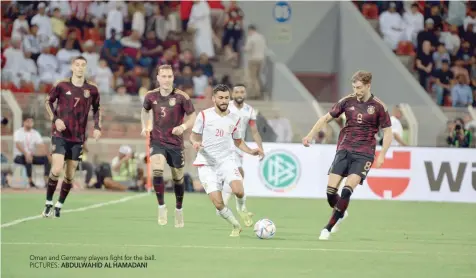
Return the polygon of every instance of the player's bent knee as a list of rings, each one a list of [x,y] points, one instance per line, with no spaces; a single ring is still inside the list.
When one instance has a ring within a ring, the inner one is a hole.
[[[156,169],[151,172],[153,172],[153,176],[156,177],[163,177],[163,172],[165,171],[158,169]]]
[[[362,180],[362,179],[359,175],[355,174],[352,174],[348,176],[346,180],[346,185],[350,186],[353,190]]]
[[[180,184],[184,182],[184,172],[183,168],[172,168],[171,170],[172,174],[172,178],[175,184]]]
[[[242,181],[232,181],[230,185],[232,189],[233,194],[238,198],[243,198],[244,195],[244,191]]]

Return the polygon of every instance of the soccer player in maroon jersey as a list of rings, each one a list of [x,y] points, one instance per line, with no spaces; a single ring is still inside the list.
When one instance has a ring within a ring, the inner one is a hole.
[[[86,130],[89,112],[92,106],[94,122],[94,130],[93,137],[97,140],[101,135],[101,127],[100,98],[97,86],[93,83],[85,80],[87,62],[84,57],[80,56],[73,59],[71,67],[72,73],[71,78],[58,81],[52,88],[46,101],[46,109],[52,121],[52,136],[51,140],[52,152],[52,165],[47,187],[46,204],[43,213],[43,217],[48,217],[52,216],[53,200],[53,196],[56,189],[59,176],[66,161],[66,167],[59,198],[54,208],[55,217],[60,217],[60,211],[71,188],[77,165],[81,158],[83,145],[86,135]],[[56,101],[56,107],[53,105]]]
[[[173,87],[174,77],[173,70],[170,65],[163,65],[158,68],[157,79],[159,83],[159,88],[149,91],[144,100],[141,116],[142,128],[142,135],[144,136],[150,133],[150,159],[153,175],[153,183],[158,203],[158,221],[159,225],[167,225],[167,209],[164,200],[164,192],[165,188],[163,174],[165,162],[171,167],[172,176],[174,183],[174,190],[176,198],[175,221],[175,227],[180,228],[184,226],[182,206],[184,194],[184,177],[183,168],[185,164],[184,155],[183,133],[188,129],[192,128],[196,117],[194,107],[190,98],[187,94],[180,90]],[[153,111],[153,125],[152,130],[148,125],[150,109]]]
[[[357,71],[352,78],[353,94],[343,98],[336,103],[329,112],[318,120],[307,136],[303,138],[303,145],[309,147],[311,140],[320,129],[327,123],[345,113],[347,121],[339,136],[335,158],[329,170],[329,176],[327,188],[327,197],[329,205],[333,208],[333,213],[328,223],[321,232],[319,240],[328,240],[331,232],[336,232],[340,223],[347,214],[346,210],[349,204],[351,195],[358,184],[362,184],[374,162],[376,143],[375,135],[381,128],[384,132],[383,147],[376,161],[376,168],[382,167],[386,153],[393,139],[391,127],[391,121],[386,106],[370,92],[372,77],[371,72]],[[338,194],[339,185],[344,176],[348,178],[340,196]]]

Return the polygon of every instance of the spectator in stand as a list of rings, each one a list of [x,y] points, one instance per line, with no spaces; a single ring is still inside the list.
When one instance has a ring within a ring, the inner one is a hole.
[[[36,187],[33,181],[32,176],[32,165],[44,165],[44,173],[45,183],[48,179],[50,168],[50,163],[48,157],[45,155],[37,155],[37,151],[38,145],[43,144],[42,138],[40,134],[37,130],[33,129],[34,124],[33,117],[26,114],[23,118],[23,127],[22,127],[15,131],[14,136],[15,147],[14,148],[14,162],[17,164],[21,164],[25,166],[30,187]]]
[[[471,53],[476,53],[474,52],[476,49],[476,32],[474,32],[474,26],[476,26],[472,24],[468,24],[466,31],[463,37],[464,42],[465,41],[467,41],[470,43],[470,47]]]
[[[51,22],[53,33],[57,36],[59,40],[65,40],[67,35],[68,30],[66,27],[65,20],[62,18],[61,13],[59,8],[55,8],[53,12],[53,17],[51,17]]]
[[[464,29],[465,31],[469,30],[467,28],[469,24],[470,24],[474,26],[476,25],[476,10],[472,9],[474,10],[471,10],[469,15],[464,19]],[[476,30],[473,29],[473,32],[476,32]]]
[[[447,142],[450,147],[465,148],[469,148],[472,144],[472,133],[468,130],[465,129],[464,121],[461,119],[457,119],[454,123],[454,124],[450,126],[450,130],[449,135],[447,138]]]
[[[208,88],[209,82],[207,81],[209,81],[208,77],[204,74],[201,68],[197,68],[195,74],[193,78],[194,90],[194,97],[198,97],[200,98],[204,96],[205,90],[207,86]]]
[[[150,21],[149,25],[154,27],[157,37],[161,40],[166,40],[169,33],[176,34],[178,33],[179,29],[177,25],[177,19],[175,14],[170,11],[168,7],[165,6],[163,9],[157,9],[156,15],[149,20]]]
[[[55,0],[57,1],[51,1],[48,8],[50,12],[57,8],[60,9],[61,16],[66,19],[69,19],[72,15],[71,5],[70,5],[69,1]]]
[[[13,22],[11,37],[17,37],[21,39],[22,39],[27,35],[30,33],[29,30],[29,26],[28,22],[26,18],[26,14],[24,11],[20,11],[20,12],[17,19]]]
[[[152,60],[150,57],[142,56],[141,50],[142,46],[139,33],[136,31],[132,31],[131,35],[126,37],[122,38],[121,43],[124,48],[124,59],[126,66],[126,70],[132,70],[135,65],[140,65],[147,68],[152,64]]]
[[[166,49],[163,56],[162,57],[159,61],[158,66],[163,65],[167,65],[165,64],[171,65],[174,71],[174,73],[176,72],[180,72],[180,60],[175,57],[174,56],[173,50],[169,48],[170,49]]]
[[[38,6],[38,13],[31,20],[30,25],[38,25],[38,36],[42,45],[47,46],[51,46],[56,47],[60,44],[58,38],[54,36],[51,22],[51,18],[45,13],[46,5],[43,1]]]
[[[440,14],[440,6],[438,5],[434,5],[431,7],[430,14],[426,19],[432,18],[431,19],[433,20],[434,24],[434,28],[437,30],[442,30],[443,28],[443,22],[442,18]]]
[[[23,40],[23,50],[26,52],[30,52],[31,54],[32,59],[36,62],[38,58],[41,53],[41,47],[40,42],[37,36],[38,29],[38,25],[32,25],[30,30],[30,34],[26,35]]]
[[[68,34],[65,40],[63,41],[62,42],[62,46],[63,48],[68,40],[74,41],[73,42],[73,49],[78,50],[76,51],[82,52],[82,46],[80,41],[78,37],[78,34],[77,29],[71,28],[69,29],[68,30]]]
[[[111,69],[116,70],[118,67],[120,63],[121,65],[124,55],[124,50],[122,45],[121,42],[116,39],[117,37],[115,29],[113,29],[109,32],[111,33],[111,38],[106,40],[102,49],[101,57],[105,59]]]
[[[114,36],[116,40],[119,40],[122,36],[124,25],[124,17],[120,2],[112,1],[108,3],[114,8],[110,10],[109,11],[107,15],[106,28],[106,39],[110,39]]]
[[[12,38],[10,44],[11,46],[6,49],[3,53],[6,59],[6,63],[2,71],[2,81],[10,81],[14,83],[18,88],[20,85],[20,74],[25,70],[24,63],[25,57],[23,52],[21,49],[21,38]]]
[[[37,65],[34,60],[31,59],[31,53],[29,52],[24,52],[24,58],[25,56],[24,65],[24,69],[25,70],[20,73],[20,81],[21,89],[25,92],[32,92],[39,87],[39,82],[38,69]]]
[[[92,20],[91,20],[96,27],[102,26],[106,24],[106,19],[108,14],[107,5],[106,1],[94,1],[89,4],[88,9],[88,15],[92,17]]]
[[[213,79],[214,73],[213,67],[205,53],[202,53],[200,56],[199,61],[198,68],[200,68],[207,77]]]
[[[141,80],[143,72],[143,69],[139,66],[135,66],[133,70],[126,73],[127,74],[123,77],[124,83],[125,88],[126,87],[128,95],[129,94],[134,95],[138,95],[138,91],[141,86]]]
[[[247,55],[248,70],[249,86],[248,97],[251,99],[261,99],[262,95],[261,86],[261,71],[263,63],[264,63],[266,47],[266,42],[264,36],[257,31],[255,25],[250,25],[248,28],[248,34],[244,49]]]
[[[405,26],[406,40],[413,42],[414,45],[417,45],[417,37],[418,33],[424,29],[424,19],[423,15],[419,12],[418,6],[415,2],[411,6],[411,10],[410,12],[406,11],[404,14],[403,19]]]
[[[104,58],[99,61],[99,65],[94,76],[94,80],[96,83],[98,87],[100,93],[107,94],[111,93],[114,86],[114,78],[113,74],[111,70],[108,66],[107,62]]]
[[[143,40],[141,53],[144,58],[150,58],[151,60],[151,67],[155,67],[157,64],[159,59],[163,52],[163,48],[160,40],[156,38],[155,32],[152,30],[147,32],[146,39]]]
[[[187,66],[184,67],[182,71],[182,74],[178,76],[177,77],[175,80],[176,85],[179,89],[184,90],[186,89],[184,88],[193,88],[194,84],[193,77],[193,71],[191,67],[187,65]]]
[[[211,22],[211,12],[207,2],[204,0],[199,0],[194,2],[190,16],[190,19],[188,23],[189,27],[193,29],[194,33],[194,38],[195,52],[197,57],[202,53],[206,53],[208,57],[213,58],[215,54],[213,42],[213,34]]]
[[[449,69],[449,60],[443,60],[442,63],[441,68],[434,70],[432,75],[435,81],[432,87],[432,91],[436,94],[436,101],[438,105],[442,106],[444,103],[444,97],[449,95],[453,81],[454,75]]]
[[[465,84],[469,84],[470,81],[469,74],[468,70],[464,67],[464,61],[458,58],[457,58],[455,62],[453,67],[451,69],[453,73],[454,76],[462,75],[464,76]]]
[[[230,5],[227,11],[225,19],[225,25],[223,39],[222,44],[225,49],[225,54],[227,60],[233,59],[238,60],[238,54],[239,52],[238,45],[243,35],[243,21],[244,15],[240,7],[236,5],[236,1],[231,1]]]
[[[196,68],[196,65],[193,53],[191,50],[187,49],[185,50],[184,50],[181,56],[180,63],[180,70],[183,71],[184,67],[188,66],[191,67],[191,68],[193,72]]]
[[[132,102],[132,98],[128,93],[127,95],[127,90],[125,86],[123,84],[122,86],[118,86],[116,89],[116,93],[112,98],[111,103],[116,104],[128,104]]]
[[[67,26],[77,28],[80,30],[82,35],[84,35],[84,30],[87,28],[93,28],[94,24],[92,23],[90,15],[88,13],[88,9],[89,3],[85,1],[71,1],[70,4],[72,12],[72,16],[67,22]]]
[[[60,75],[62,78],[66,78],[71,76],[72,72],[71,71],[71,62],[74,57],[78,57],[82,53],[77,50],[73,49],[73,43],[75,43],[71,40],[67,40],[65,44],[65,47],[61,49],[58,51],[56,56],[58,61],[60,65]]]
[[[417,36],[417,49],[421,49],[422,45],[424,41],[429,41],[433,47],[435,47],[439,44],[439,40],[434,28],[434,22],[431,18],[425,20],[425,28],[424,30],[419,32]]]
[[[53,84],[62,77],[59,74],[59,63],[57,57],[51,53],[51,47],[43,47],[42,52],[38,58],[37,63],[40,76],[40,82],[47,84]]]
[[[433,53],[432,58],[433,56],[434,68],[437,69],[441,69],[443,61],[446,61],[448,64],[451,61],[450,56],[444,45],[445,44],[439,44],[436,52]]]
[[[431,45],[429,41],[424,41],[423,44],[422,49],[418,51],[417,55],[416,66],[417,70],[419,74],[419,81],[422,87],[424,88],[428,88],[428,79],[433,69],[433,61],[431,53]]]
[[[139,38],[143,36],[145,31],[145,9],[143,3],[139,2],[135,2],[137,3],[134,3],[135,7],[135,11],[133,15],[132,24],[132,31],[136,31],[138,33],[139,37]]]
[[[463,60],[464,64],[464,66],[470,73],[471,69],[471,59],[473,55],[470,48],[470,43],[467,41],[463,41],[461,47],[457,53],[456,56],[457,59]]]
[[[395,3],[391,2],[388,10],[382,13],[379,18],[380,31],[381,31],[384,40],[391,49],[394,50],[396,49],[400,41],[404,40],[404,28],[405,26],[401,15],[396,12],[396,7]]]
[[[455,25],[451,25],[449,28],[449,32],[442,32],[441,34],[440,41],[445,44],[445,47],[452,56],[456,55],[460,47],[461,43],[460,36],[459,38],[458,31],[458,27]]]
[[[215,0],[213,1],[207,1],[210,8],[211,17],[211,21],[213,29],[216,34],[220,34],[223,27],[224,20],[225,14],[225,8],[220,0]]]
[[[466,6],[464,2],[465,1],[449,1],[447,19],[446,17],[446,22],[451,25],[455,25],[459,27],[463,25],[463,22],[466,15]]]
[[[193,1],[181,1],[180,8],[180,16],[182,23],[182,31],[184,31],[184,32],[188,30],[188,24],[190,17],[191,13],[194,3]]]
[[[99,53],[95,50],[95,45],[93,41],[89,40],[84,43],[84,47],[83,47],[85,51],[80,55],[82,56],[86,59],[87,63],[88,76],[89,78],[93,77],[96,73],[98,69],[100,56],[99,57]]]
[[[461,75],[457,75],[457,84],[453,87],[451,91],[452,101],[452,106],[455,107],[467,107],[471,105],[472,105],[473,101],[472,91],[469,85],[467,85],[466,78],[465,76],[460,74]]]

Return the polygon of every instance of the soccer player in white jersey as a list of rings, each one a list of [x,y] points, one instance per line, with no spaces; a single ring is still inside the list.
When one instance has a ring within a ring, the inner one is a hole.
[[[215,105],[211,108],[204,110],[197,116],[190,139],[194,149],[198,152],[194,164],[198,169],[199,178],[205,190],[215,207],[218,211],[220,216],[234,226],[230,236],[235,237],[239,236],[242,229],[240,224],[229,208],[225,206],[222,197],[223,184],[229,185],[237,199],[239,206],[238,212],[246,226],[250,227],[253,223],[248,213],[244,213],[242,207],[244,203],[243,197],[244,193],[242,178],[235,160],[235,147],[240,148],[244,152],[256,156],[256,155],[263,156],[261,149],[251,149],[243,142],[241,134],[239,130],[240,116],[231,112],[228,108],[230,100],[230,89],[225,85],[219,84],[213,90],[213,94],[212,99]]]
[[[241,119],[239,127],[240,132],[244,140],[248,127],[250,128],[252,136],[259,149],[263,152],[262,138],[259,133],[256,123],[256,117],[257,119],[256,111],[249,104],[245,103],[246,95],[246,90],[245,86],[241,84],[238,84],[233,87],[232,95],[233,101],[230,103],[229,108],[231,112],[239,115]],[[236,147],[235,155],[235,159],[241,175],[244,179],[244,171],[242,166],[243,156],[243,151]],[[225,205],[227,205],[232,193],[230,187],[225,186],[222,193]],[[242,206],[243,211],[247,213],[251,216],[253,216],[252,212],[247,212],[246,203]],[[238,211],[238,199],[236,199],[236,205]],[[243,198],[246,202],[246,194]]]

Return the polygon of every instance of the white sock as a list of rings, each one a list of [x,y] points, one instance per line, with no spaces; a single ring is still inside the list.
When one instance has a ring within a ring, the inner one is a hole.
[[[166,207],[165,203],[164,205],[159,205],[157,206],[161,209],[166,208]]]
[[[232,194],[232,192],[229,192],[224,190],[223,192],[222,190],[222,198],[225,205],[226,206],[227,206]]]
[[[63,204],[58,201],[57,201],[55,205],[55,207],[59,208],[63,208],[62,207]]]
[[[236,202],[236,207],[238,211],[245,211],[246,209],[246,203],[245,205],[246,200],[246,196],[245,195],[241,198],[237,198],[239,197],[235,196]]]
[[[48,201],[48,199],[45,203],[45,205],[53,205],[53,201]]]
[[[227,208],[229,207],[224,207],[223,209],[219,211],[219,215],[224,219],[235,227],[239,227],[240,225],[238,221],[235,217],[230,209]]]

